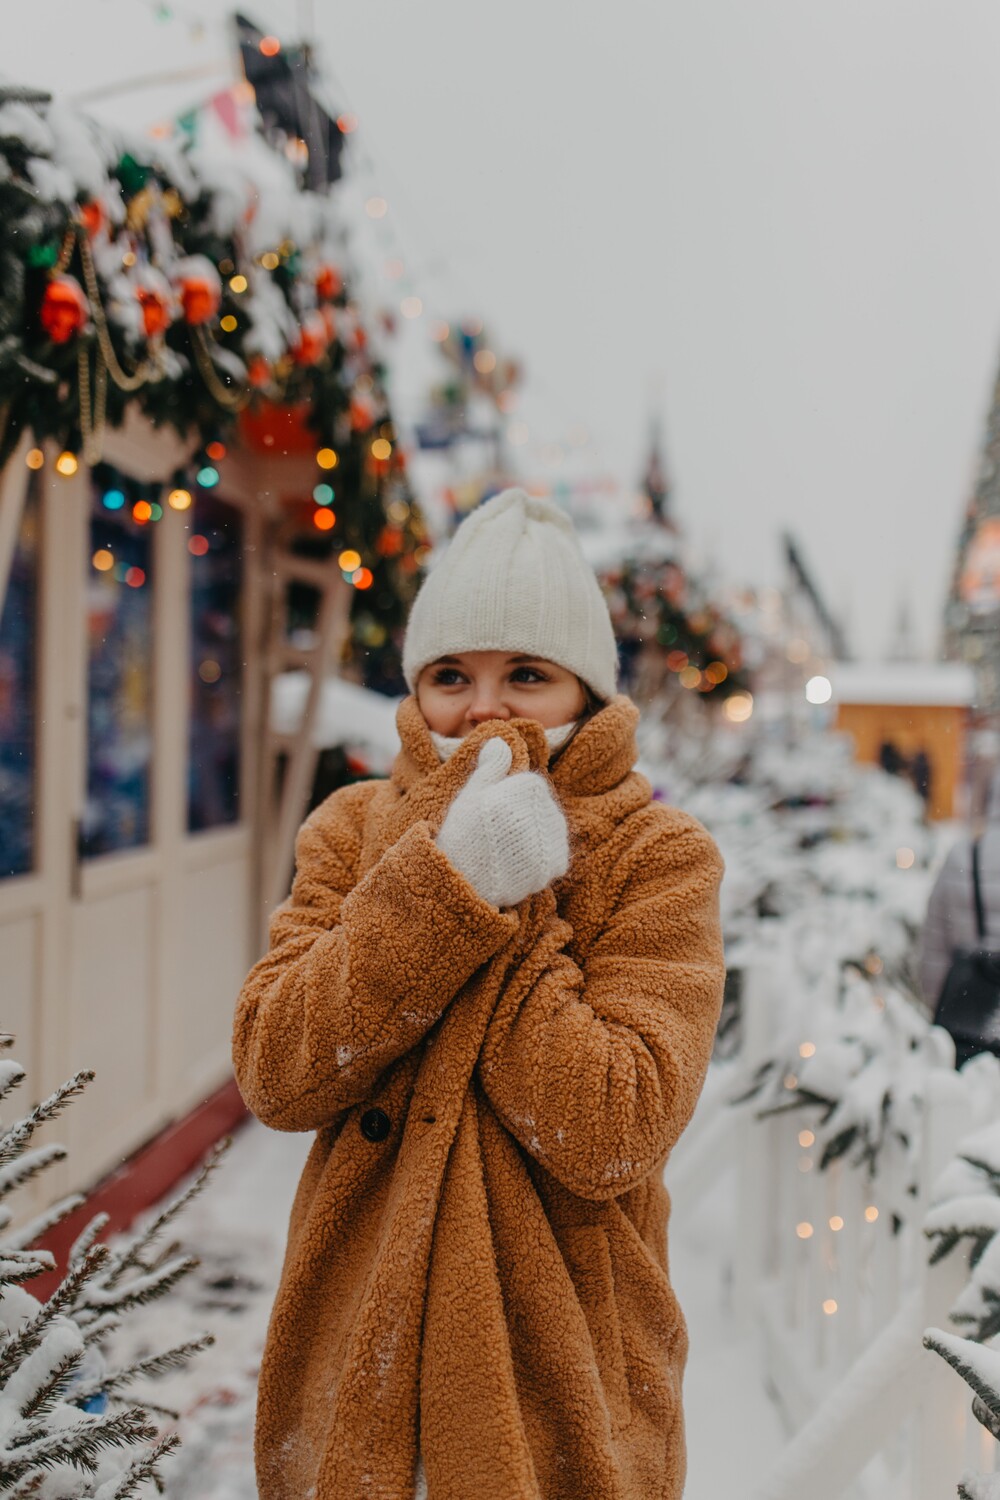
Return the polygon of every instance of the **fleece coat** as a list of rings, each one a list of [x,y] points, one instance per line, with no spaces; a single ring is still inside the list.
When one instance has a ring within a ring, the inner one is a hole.
[[[402,748],[389,779],[338,790],[301,827],[293,893],[273,918],[270,950],[246,978],[235,1016],[234,1065],[247,1106],[270,1127],[317,1133],[292,1209],[288,1245],[260,1374],[256,1451],[260,1500],[412,1500],[418,1451],[433,1500],[679,1500],[686,1470],[680,1393],[687,1332],[668,1280],[663,1162],[691,1115],[704,1078],[721,1001],[723,970],[717,895],[722,861],[695,819],[652,800],[648,782],[634,770],[637,711],[620,696],[583,725],[552,767],[551,780],[570,827],[571,865],[565,878],[508,912],[483,901],[435,845],[434,834],[488,738],[501,735],[513,750],[512,771],[548,771],[544,731],[531,720],[481,724],[443,764],[413,697],[398,710]]]

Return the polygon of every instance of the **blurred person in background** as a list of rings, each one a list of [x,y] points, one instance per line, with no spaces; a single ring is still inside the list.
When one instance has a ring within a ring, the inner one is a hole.
[[[949,851],[930,894],[920,945],[920,980],[925,1001],[937,1021],[950,1031],[956,1044],[956,1067],[983,1050],[1000,1050],[1000,1027],[996,1016],[1000,1008],[1000,987],[992,978],[994,964],[987,955],[1000,952],[1000,768],[991,781],[981,835],[961,837]],[[979,963],[969,955],[985,955]],[[978,872],[979,902],[976,894]]]
[[[309,816],[299,833],[294,890],[272,920],[270,951],[248,976],[237,1007],[233,1055],[247,1105],[273,1128],[317,1133],[292,1212],[287,1251],[260,1374],[255,1455],[261,1500],[414,1500],[681,1500],[686,1466],[680,1390],[688,1336],[668,1279],[663,1163],[691,1115],[704,1079],[720,1009],[724,972],[717,897],[722,860],[696,820],[651,798],[650,784],[635,771],[637,709],[616,690],[616,646],[605,602],[567,519],[556,506],[513,489],[494,497],[465,521],[413,605],[403,655],[410,695],[398,710],[401,749],[390,778],[341,788]]]

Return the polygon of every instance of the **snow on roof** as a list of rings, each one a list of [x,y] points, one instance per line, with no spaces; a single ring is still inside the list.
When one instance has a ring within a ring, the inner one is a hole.
[[[319,749],[342,746],[367,752],[375,771],[387,770],[400,746],[395,722],[398,701],[339,678],[329,677],[323,683],[313,739]],[[305,671],[281,673],[273,682],[271,703],[271,728],[279,734],[294,734],[299,729],[308,691],[309,677]]]
[[[881,663],[844,663],[831,667],[828,674],[833,688],[834,703],[921,706],[968,706],[973,703],[976,693],[975,674],[967,664],[952,662],[885,662]]]

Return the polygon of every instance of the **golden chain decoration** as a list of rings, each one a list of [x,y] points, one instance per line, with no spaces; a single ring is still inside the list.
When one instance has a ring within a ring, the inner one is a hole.
[[[195,325],[190,328],[190,333],[195,356],[201,375],[210,394],[219,404],[234,412],[242,411],[249,402],[252,394],[249,387],[231,388],[224,384],[211,357],[210,336],[203,325]]]
[[[99,349],[96,353],[93,404],[91,400],[91,378],[89,348],[81,341],[78,351],[78,377],[80,422],[84,460],[90,467],[99,462],[103,455],[106,419],[107,367]]]
[[[65,274],[71,261],[76,241],[77,227],[72,219],[67,226],[58,259],[53,269],[53,275]]]
[[[100,353],[107,371],[118,387],[125,392],[134,392],[150,381],[161,378],[162,373],[162,361],[158,351],[152,359],[143,361],[131,374],[124,369],[118,359],[111,341],[106,318],[100,296],[100,290],[89,242],[84,235],[79,238],[79,246],[86,288],[94,320]]]

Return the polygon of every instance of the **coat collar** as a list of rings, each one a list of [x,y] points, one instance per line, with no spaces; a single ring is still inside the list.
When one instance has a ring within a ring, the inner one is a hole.
[[[547,771],[549,751],[542,728],[533,720],[488,721],[471,732],[447,762],[441,763],[414,695],[401,702],[396,716],[401,747],[390,776],[400,792],[410,792],[420,781],[441,779],[457,789],[474,767],[482,744],[491,737],[500,736],[510,744],[513,754],[512,771]],[[562,798],[598,797],[615,789],[630,773],[638,756],[634,735],[639,712],[628,697],[619,694],[581,727],[557,758],[550,775]]]

